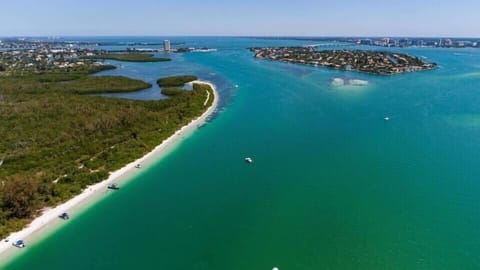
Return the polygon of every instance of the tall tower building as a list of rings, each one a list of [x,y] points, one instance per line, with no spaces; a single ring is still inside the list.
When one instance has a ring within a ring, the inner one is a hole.
[[[170,41],[168,40],[164,40],[164,51],[166,52],[170,52],[171,50]]]

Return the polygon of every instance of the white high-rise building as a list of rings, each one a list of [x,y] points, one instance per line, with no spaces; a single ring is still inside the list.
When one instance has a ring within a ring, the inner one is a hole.
[[[164,40],[164,51],[166,52],[170,52],[171,49],[170,42],[169,40]]]

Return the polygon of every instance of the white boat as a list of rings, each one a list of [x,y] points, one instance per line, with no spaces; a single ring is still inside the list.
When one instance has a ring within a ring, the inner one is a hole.
[[[20,240],[16,241],[14,244],[13,242],[13,246],[14,246],[18,248],[24,248],[25,246],[25,244],[23,240]]]
[[[253,159],[249,157],[247,157],[246,159],[245,157],[245,162],[249,163],[253,163]]]
[[[391,119],[389,117],[385,117],[384,119],[385,121],[389,121]]]

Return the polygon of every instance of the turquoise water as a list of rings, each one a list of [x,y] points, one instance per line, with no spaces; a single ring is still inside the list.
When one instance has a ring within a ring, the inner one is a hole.
[[[115,72],[149,80],[168,73],[194,73],[217,84],[222,100],[219,111],[208,124],[183,141],[173,152],[124,186],[120,191],[109,195],[87,211],[75,217],[47,239],[30,245],[6,269],[271,269],[275,266],[284,269],[480,269],[480,169],[478,165],[480,149],[480,50],[401,49],[439,63],[438,70],[390,77],[383,77],[254,60],[246,48],[252,46],[277,45],[301,45],[309,42],[228,38],[183,38],[189,46],[204,45],[220,49],[214,53],[200,53],[177,56],[180,68],[174,69],[174,62],[163,68],[160,62],[149,66],[142,64],[121,64],[125,67]],[[330,84],[335,76],[369,80],[369,87],[335,88]],[[254,164],[248,165],[242,161],[245,156],[254,157]],[[145,90],[157,99],[153,90]],[[392,119],[387,123],[383,119],[386,115]],[[138,98],[149,97],[144,91]]]

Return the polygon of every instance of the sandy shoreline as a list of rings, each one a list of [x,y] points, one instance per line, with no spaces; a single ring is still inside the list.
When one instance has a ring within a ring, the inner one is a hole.
[[[208,117],[215,111],[218,103],[219,96],[214,85],[205,81],[195,81],[191,83],[200,83],[210,85],[214,92],[212,105],[199,117],[175,132],[175,133],[153,149],[153,150],[142,157],[126,165],[120,169],[111,173],[108,179],[94,185],[87,187],[83,192],[64,203],[53,208],[45,210],[40,216],[36,218],[26,227],[20,231],[11,234],[5,239],[10,239],[6,243],[3,238],[0,243],[0,266],[23,250],[15,247],[11,244],[19,240],[24,240],[27,246],[34,244],[43,236],[47,235],[59,226],[68,221],[61,220],[58,216],[67,211],[74,220],[75,214],[97,201],[112,191],[108,191],[107,186],[112,183],[117,183],[128,180],[139,174],[145,167],[158,161],[166,153],[168,149],[187,135],[194,131],[205,122]],[[143,167],[139,169],[134,166],[140,163]],[[211,96],[208,94],[206,99],[206,103]]]

